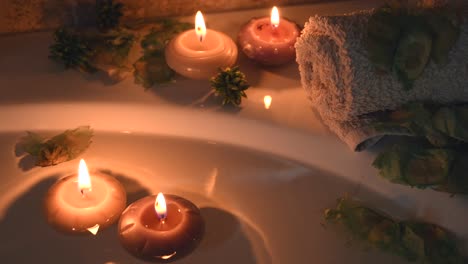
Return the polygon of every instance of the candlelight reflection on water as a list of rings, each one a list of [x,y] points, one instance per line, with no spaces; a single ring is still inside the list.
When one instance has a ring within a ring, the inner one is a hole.
[[[205,186],[205,192],[208,197],[212,196],[216,183],[218,175],[218,168],[213,168],[213,169],[207,179]]]
[[[264,105],[265,109],[269,109],[271,105],[272,101],[272,97],[270,95],[266,95],[264,98]]]

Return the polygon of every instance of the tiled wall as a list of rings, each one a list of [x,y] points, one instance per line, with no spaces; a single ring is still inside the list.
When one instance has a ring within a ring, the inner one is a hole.
[[[5,33],[24,32],[54,28],[60,25],[80,23],[80,24],[93,21],[94,7],[95,0],[0,0],[0,34]],[[185,15],[192,14],[199,9],[206,12],[230,10],[270,6],[275,5],[285,5],[318,2],[332,0],[117,0],[125,4],[125,13],[127,19],[147,18],[164,16]]]

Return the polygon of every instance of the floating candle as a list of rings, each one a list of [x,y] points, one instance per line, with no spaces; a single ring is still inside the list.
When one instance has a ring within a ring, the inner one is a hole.
[[[194,204],[183,198],[173,195],[164,195],[160,192],[157,196],[149,196],[141,199],[130,205],[123,213],[120,220],[118,229],[120,241],[124,248],[135,257],[148,261],[157,262],[170,262],[181,258],[189,254],[199,243],[204,233],[204,222],[199,210]]]
[[[242,27],[238,35],[238,42],[242,50],[246,55],[247,57],[265,65],[281,65],[293,61],[295,58],[295,50],[294,46],[297,38],[299,36],[300,30],[297,24],[286,19],[280,17],[277,7],[273,7],[272,12],[270,17],[254,18],[252,19]]]
[[[78,234],[90,232],[95,235],[98,231],[114,223],[120,216],[126,205],[126,194],[124,188],[114,177],[99,173],[94,173],[90,176],[84,160],[80,160],[78,176],[77,174],[65,177],[57,181],[48,191],[45,200],[45,212],[48,223],[63,233]]]
[[[216,73],[218,69],[232,66],[236,62],[238,53],[236,45],[233,40],[226,35],[217,31],[206,29],[202,14],[199,10],[196,15],[195,29],[186,31],[180,34],[170,41],[165,50],[166,61],[169,67],[178,73],[186,77],[194,79],[208,79]]]

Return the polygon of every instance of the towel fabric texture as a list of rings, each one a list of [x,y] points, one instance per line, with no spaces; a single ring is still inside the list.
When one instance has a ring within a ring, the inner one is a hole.
[[[365,41],[369,19],[374,10],[338,16],[314,16],[306,23],[302,33],[296,44],[297,61],[301,75],[301,81],[314,107],[318,112],[326,125],[353,150],[358,151],[362,150],[378,141],[383,135],[398,134],[405,134],[405,131],[392,131],[376,132],[371,125],[373,121],[371,113],[383,110],[394,110],[409,102],[418,101],[439,103],[444,104],[468,101],[468,23],[465,18],[462,24],[459,38],[449,53],[449,62],[443,66],[437,65],[431,60],[410,90],[405,90],[396,74],[378,73],[373,64],[369,61]]]

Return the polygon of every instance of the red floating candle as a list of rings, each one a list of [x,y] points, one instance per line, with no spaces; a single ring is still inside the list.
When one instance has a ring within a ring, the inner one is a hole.
[[[281,65],[293,61],[295,58],[295,50],[294,46],[297,38],[300,34],[300,30],[296,23],[280,17],[277,8],[273,6],[271,17],[254,18],[252,19],[242,27],[238,35],[238,43],[241,49],[247,57],[265,65]]]
[[[126,250],[134,256],[147,261],[158,262],[171,262],[187,255],[195,249],[201,240],[204,233],[204,222],[199,210],[194,204],[187,200],[178,196],[172,195],[164,195],[160,193],[156,196],[149,196],[141,199],[130,205],[123,213],[120,220],[118,229],[120,242]]]

